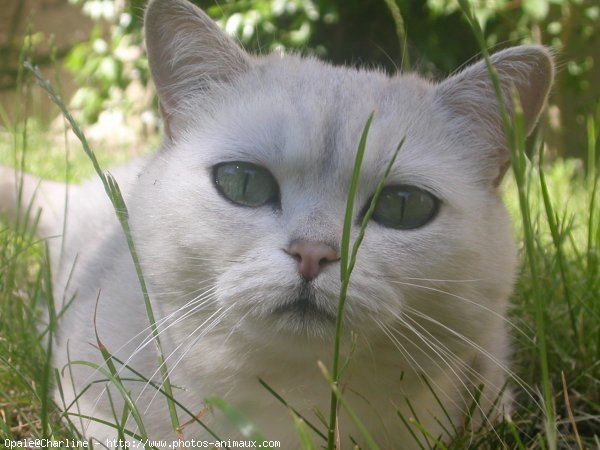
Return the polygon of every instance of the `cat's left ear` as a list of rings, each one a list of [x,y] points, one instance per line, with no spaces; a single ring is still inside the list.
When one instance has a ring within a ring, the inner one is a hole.
[[[464,128],[474,139],[483,139],[479,147],[484,146],[484,154],[485,166],[494,185],[498,185],[510,163],[510,154],[500,114],[496,94],[485,61],[480,61],[444,81],[436,87],[436,97],[439,105],[448,112],[457,125]],[[492,55],[491,62],[498,74],[505,105],[509,114],[513,115],[512,88],[516,89],[523,111],[525,130],[528,135],[534,128],[546,101],[554,76],[554,65],[551,53],[546,47],[535,45],[524,45],[507,49]]]
[[[227,35],[200,9],[186,0],[151,0],[146,10],[145,19],[145,37],[149,63],[153,79],[158,92],[161,110],[167,134],[171,136],[190,117],[194,117],[198,112],[193,110],[211,101],[211,93],[230,82],[250,68],[250,56]]]

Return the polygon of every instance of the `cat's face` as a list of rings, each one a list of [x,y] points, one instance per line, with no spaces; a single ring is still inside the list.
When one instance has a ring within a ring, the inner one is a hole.
[[[177,1],[177,8],[186,8],[186,25],[176,13],[165,16],[161,2],[155,2],[147,17],[147,36],[151,64],[161,96],[169,137],[136,191],[142,209],[158,211],[150,220],[133,220],[143,241],[143,258],[160,262],[160,270],[149,275],[157,293],[170,293],[171,309],[200,295],[217,314],[226,314],[229,326],[305,334],[332,335],[341,287],[339,253],[347,197],[359,140],[370,112],[374,112],[355,202],[351,243],[355,240],[360,223],[387,165],[401,140],[406,139],[388,178],[385,191],[366,230],[348,290],[346,317],[355,329],[382,329],[402,321],[402,315],[425,316],[438,320],[468,336],[482,330],[493,314],[503,313],[512,285],[516,254],[510,227],[496,188],[508,160],[494,110],[494,97],[481,64],[437,86],[412,76],[389,77],[380,73],[331,67],[315,60],[290,57],[250,58],[222,36],[197,9]],[[507,62],[505,70],[536,74],[546,55],[542,50],[529,47],[520,54],[507,53],[498,63]],[[522,82],[524,93],[534,91],[531,111],[525,111],[531,129],[547,92],[547,82],[538,94],[532,77]],[[185,47],[178,32],[209,47],[200,50]],[[536,57],[528,67],[512,68],[527,55]],[[317,258],[312,271],[302,267],[302,259]]]

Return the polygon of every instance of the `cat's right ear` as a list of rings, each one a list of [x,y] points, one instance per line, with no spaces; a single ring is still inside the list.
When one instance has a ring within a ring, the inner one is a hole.
[[[496,93],[487,67],[484,61],[480,61],[444,81],[436,87],[436,96],[439,106],[449,113],[449,119],[468,136],[472,145],[480,150],[475,156],[480,161],[485,173],[485,178],[491,180],[494,186],[498,185],[510,164],[510,153],[502,123]],[[508,113],[514,115],[511,91],[515,89],[522,107],[525,132],[530,135],[536,123],[549,93],[554,77],[554,65],[551,52],[547,48],[537,45],[523,45],[504,50],[492,55],[491,62],[499,77],[501,93]]]
[[[185,0],[151,0],[145,14],[145,36],[150,68],[158,93],[166,132],[170,138],[189,116],[194,117],[194,107],[215,88],[231,81],[250,67],[250,57],[217,26],[202,10]]]

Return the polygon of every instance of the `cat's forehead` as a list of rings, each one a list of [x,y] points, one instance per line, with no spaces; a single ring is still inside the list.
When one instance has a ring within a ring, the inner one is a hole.
[[[407,143],[414,143],[419,135],[432,135],[428,125],[431,121],[431,88],[427,82],[415,76],[402,76],[390,77],[381,72],[332,67],[316,60],[289,57],[281,59],[270,58],[240,80],[230,98],[217,114],[220,152],[225,159],[248,160],[271,167],[279,165],[304,172],[351,173],[354,155],[367,120],[372,113],[374,117],[369,135],[369,145],[366,160],[376,170],[387,161],[400,141],[406,136]],[[403,159],[410,158],[411,150],[407,150]]]
[[[381,117],[392,114],[397,117],[410,113],[419,107],[429,90],[429,83],[416,76],[389,76],[382,71],[333,66],[312,58],[302,58],[290,56],[279,58],[273,56],[265,59],[241,80],[241,94],[245,93],[255,97],[260,102],[266,99],[272,99],[275,103],[270,105],[274,110],[279,112],[283,109],[298,120],[303,120],[300,124],[335,118],[335,124],[351,123],[353,119],[368,116],[373,111],[378,111]]]
[[[307,100],[306,95],[318,95],[321,99],[343,101],[353,96],[355,100],[363,99],[368,102],[369,97],[377,97],[388,92],[388,88],[396,84],[403,86],[395,92],[408,101],[413,97],[418,97],[426,91],[429,84],[421,78],[414,76],[391,76],[376,68],[357,68],[342,66],[335,66],[314,58],[303,58],[295,56],[280,56],[272,55],[261,59],[248,73],[246,81],[253,84],[258,88],[260,84],[264,84],[268,89],[283,89],[293,98]]]

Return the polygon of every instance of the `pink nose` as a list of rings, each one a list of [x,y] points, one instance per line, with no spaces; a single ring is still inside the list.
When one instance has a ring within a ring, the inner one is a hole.
[[[299,240],[292,243],[286,252],[298,261],[298,270],[301,276],[307,280],[311,280],[317,277],[325,266],[329,263],[339,260],[339,256],[336,250],[324,243],[313,241]]]

